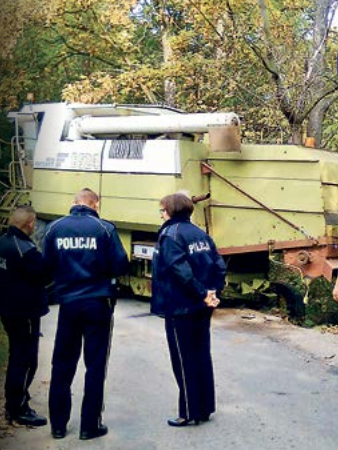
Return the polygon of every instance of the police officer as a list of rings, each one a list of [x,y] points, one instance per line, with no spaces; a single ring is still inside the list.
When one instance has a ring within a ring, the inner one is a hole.
[[[43,257],[49,271],[53,276],[55,284],[54,291],[56,302],[60,303],[58,322],[52,361],[52,372],[49,396],[49,409],[52,435],[56,440],[65,437],[71,412],[71,387],[81,352],[83,343],[84,360],[86,368],[84,392],[81,413],[81,424],[79,438],[83,440],[96,438],[107,434],[108,428],[102,422],[105,374],[109,355],[113,313],[116,300],[114,278],[126,273],[128,266],[128,259],[114,225],[98,217],[99,197],[92,190],[85,188],[77,194],[69,215],[53,222],[47,230],[43,247]]]
[[[152,299],[151,309],[153,313],[165,317],[165,327],[173,371],[179,388],[178,417],[167,421],[170,426],[181,427],[193,423],[198,424],[202,421],[208,421],[210,416],[215,410],[215,395],[210,343],[210,323],[213,310],[219,303],[217,294],[224,286],[226,269],[224,261],[218,253],[212,239],[202,230],[190,222],[190,217],[194,209],[193,201],[184,194],[178,193],[163,198],[160,202],[160,212],[164,223],[161,227],[153,258]]]
[[[19,206],[11,215],[9,222],[9,229],[0,239],[0,284],[1,288],[0,309],[0,316],[9,341],[9,355],[5,386],[5,413],[7,420],[16,422],[22,425],[37,426],[46,425],[47,419],[34,411],[29,405],[30,396],[29,389],[35,375],[38,365],[38,353],[40,330],[40,317],[48,312],[46,300],[44,293],[44,274],[41,254],[30,237],[33,233],[36,216],[34,209],[30,206]]]

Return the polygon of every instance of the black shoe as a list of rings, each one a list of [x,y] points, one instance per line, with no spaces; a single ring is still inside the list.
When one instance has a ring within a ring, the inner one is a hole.
[[[52,428],[51,433],[53,438],[56,439],[63,439],[66,435],[67,431],[66,428],[64,428],[56,429]]]
[[[202,416],[200,420],[202,421],[200,422],[206,422],[210,420],[210,416],[208,415],[204,416]]]
[[[108,432],[108,428],[106,425],[100,424],[96,429],[88,430],[83,430],[83,428],[80,432],[79,439],[83,440],[87,440],[97,438],[106,435]]]
[[[168,419],[167,423],[168,423],[169,426],[178,427],[183,427],[189,425],[192,421],[189,420],[185,418],[179,418],[181,417],[174,419]],[[198,425],[200,421],[198,420],[194,420],[195,425]]]
[[[33,409],[29,408],[26,408],[28,409],[16,417],[12,417],[11,420],[13,420],[19,424],[20,425],[32,426],[33,427],[44,426],[48,423],[46,417],[37,414]]]

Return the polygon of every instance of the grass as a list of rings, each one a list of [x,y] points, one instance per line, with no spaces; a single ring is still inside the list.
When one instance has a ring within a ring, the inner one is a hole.
[[[3,373],[5,368],[7,364],[8,348],[8,342],[7,337],[3,329],[3,327],[1,321],[0,322],[0,370],[1,374]]]

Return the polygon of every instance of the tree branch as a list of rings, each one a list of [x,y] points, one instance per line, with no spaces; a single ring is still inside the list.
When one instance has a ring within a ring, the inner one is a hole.
[[[302,123],[310,114],[313,109],[323,100],[328,97],[332,94],[336,94],[329,99],[328,100],[330,104],[329,106],[336,100],[338,99],[338,83],[337,85],[333,87],[322,92],[314,102],[306,109],[303,112],[299,117],[300,122],[298,123]]]

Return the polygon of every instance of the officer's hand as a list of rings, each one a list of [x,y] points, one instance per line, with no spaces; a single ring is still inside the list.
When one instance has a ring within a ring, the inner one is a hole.
[[[212,290],[208,290],[207,292],[207,296],[204,300],[204,301],[208,307],[215,308],[219,305],[220,301],[216,296],[216,291]]]

